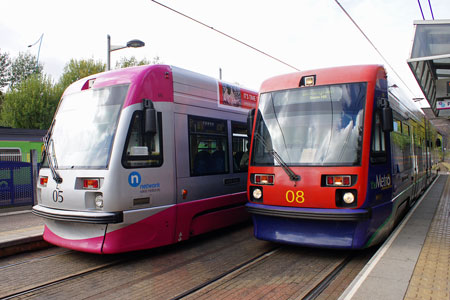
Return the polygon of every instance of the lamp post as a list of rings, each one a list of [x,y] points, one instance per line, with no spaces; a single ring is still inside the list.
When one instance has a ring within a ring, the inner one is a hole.
[[[38,70],[38,66],[40,51],[43,37],[44,33],[42,33],[42,35],[40,37],[35,43],[28,45],[28,49],[29,48],[35,45],[39,42],[39,46],[38,51],[36,63],[36,71]]]
[[[107,63],[106,70],[109,71],[110,69],[110,53],[114,51],[122,49],[131,47],[132,48],[137,48],[145,46],[145,44],[143,41],[135,39],[128,41],[126,45],[123,46],[119,45],[111,45],[111,38],[109,34],[107,36]]]

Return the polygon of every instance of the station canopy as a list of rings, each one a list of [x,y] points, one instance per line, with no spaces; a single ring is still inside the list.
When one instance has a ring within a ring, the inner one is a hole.
[[[429,104],[435,116],[438,117],[450,118],[450,20],[434,20],[432,21],[415,21],[415,34],[410,59],[407,60],[408,64]]]

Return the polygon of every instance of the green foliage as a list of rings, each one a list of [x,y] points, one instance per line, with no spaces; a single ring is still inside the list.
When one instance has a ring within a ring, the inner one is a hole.
[[[0,90],[0,126],[7,126],[15,128],[46,129],[50,126],[53,116],[64,90],[72,83],[87,76],[105,71],[106,65],[100,61],[95,61],[92,59],[85,59],[79,60],[73,59],[64,67],[64,71],[58,83],[54,84],[42,71],[43,65],[36,65],[37,61],[35,57],[29,54],[20,53],[18,57],[12,60],[7,53],[0,53],[0,89],[9,86],[9,89],[5,93]],[[138,61],[134,56],[128,59],[122,58],[120,62],[116,64],[117,69],[132,66],[163,63],[157,55],[151,62],[146,59]]]
[[[11,64],[11,60],[8,53],[0,53],[0,89],[1,89],[8,85],[10,80],[10,72],[9,68]]]
[[[59,100],[63,91],[52,84],[51,80],[44,75],[35,74],[18,84],[14,89],[5,94],[5,96],[0,114],[2,126],[9,126],[15,128],[42,129],[48,129]]]
[[[152,64],[161,64],[162,62],[159,56],[155,56],[151,61],[145,58],[139,61],[137,60],[135,56],[131,56],[130,58],[123,57],[118,61],[116,63],[116,69],[125,68],[135,66],[147,65]]]
[[[19,55],[17,58],[13,59],[9,69],[9,77],[10,89],[15,89],[32,74],[42,74],[43,68],[43,64],[37,64],[37,60],[36,57],[28,53],[19,53]]]
[[[106,65],[100,61],[95,62],[92,58],[87,60],[83,59],[81,60],[71,59],[69,63],[64,67],[64,71],[59,81],[59,84],[63,90],[67,87],[72,83],[78,80],[87,76],[105,71]]]
[[[0,89],[0,110],[2,105],[5,95]]]

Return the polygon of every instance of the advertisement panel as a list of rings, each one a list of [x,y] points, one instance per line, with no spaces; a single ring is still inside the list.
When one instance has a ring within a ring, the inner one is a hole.
[[[229,84],[223,82],[219,82],[219,105],[231,106],[232,107],[246,109],[251,109],[256,107],[256,103],[258,95],[256,92],[241,88],[237,86]]]

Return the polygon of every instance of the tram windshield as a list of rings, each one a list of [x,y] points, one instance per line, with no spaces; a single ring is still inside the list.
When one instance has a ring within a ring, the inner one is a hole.
[[[271,153],[275,152],[287,165],[300,166],[352,166],[361,164],[364,110],[366,95],[367,83],[352,83],[346,84],[300,88],[264,93],[260,95],[258,115],[256,123],[251,165],[260,166],[270,166],[280,164]]]
[[[54,126],[49,138],[48,149],[53,160],[55,167],[59,169],[90,168],[107,168],[120,112],[128,90],[128,85],[121,85],[97,89],[84,90],[80,92],[64,96],[61,103],[54,121]]]

